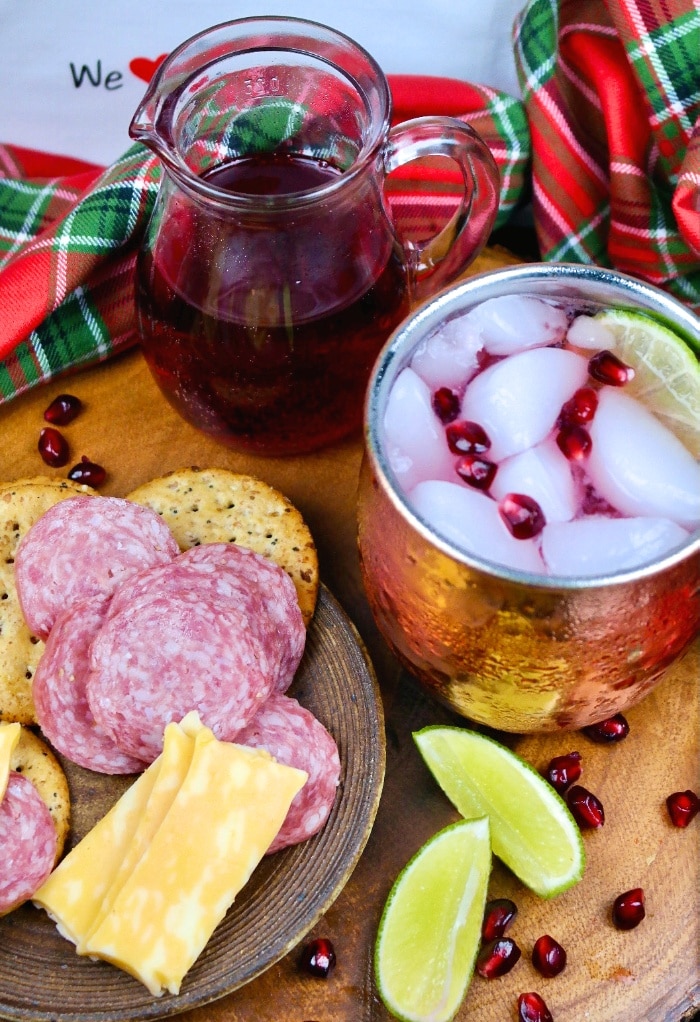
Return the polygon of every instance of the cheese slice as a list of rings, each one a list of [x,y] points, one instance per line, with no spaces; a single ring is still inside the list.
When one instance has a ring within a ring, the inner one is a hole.
[[[59,864],[33,896],[33,902],[46,910],[56,923],[59,931],[63,936],[77,945],[81,944],[92,927],[103,900],[128,850],[160,771],[160,756],[126,791],[110,810],[69,853]]]
[[[95,931],[109,911],[123,885],[147,849],[171,806],[184,780],[190,765],[194,748],[194,734],[203,727],[195,713],[196,720],[181,724],[171,723],[165,727],[163,750],[159,762],[159,770],[129,843],[97,911],[89,929],[77,942],[77,953],[83,953],[90,934]]]
[[[218,741],[208,728],[202,728],[195,737],[191,764],[179,791],[148,847],[116,894],[110,909],[85,942],[82,952],[110,961],[140,980],[155,997],[167,990],[177,995],[184,977],[280,829],[292,801],[307,779],[307,773],[278,763],[264,751]]]
[[[0,802],[3,800],[8,783],[12,758],[12,754],[18,743],[21,733],[21,725],[18,723],[8,723],[0,722]]]

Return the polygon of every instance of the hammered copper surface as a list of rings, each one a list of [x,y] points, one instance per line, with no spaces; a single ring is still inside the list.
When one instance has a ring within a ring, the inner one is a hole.
[[[490,575],[443,551],[415,529],[395,503],[369,457],[362,466],[358,503],[361,567],[367,596],[380,630],[397,657],[439,699],[469,718],[496,729],[522,733],[579,728],[628,708],[642,699],[700,631],[700,549],[661,574],[624,583],[582,588],[547,588]]]

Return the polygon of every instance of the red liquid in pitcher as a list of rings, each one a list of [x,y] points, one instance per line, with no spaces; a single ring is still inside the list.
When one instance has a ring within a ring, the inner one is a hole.
[[[218,166],[204,176],[207,181],[228,191],[254,195],[286,195],[325,185],[342,173],[329,163],[308,157],[272,153],[241,159]]]
[[[338,440],[360,426],[367,378],[382,343],[409,310],[408,281],[377,200],[306,218],[290,213],[287,232],[224,225],[219,242],[209,218],[192,206],[176,207],[153,252],[141,252],[137,273],[137,307],[145,357],[162,391],[185,418],[223,443],[262,454],[301,453]],[[321,161],[284,155],[261,155],[222,165],[207,174],[207,180],[223,189],[251,195],[285,195],[337,180],[340,171]]]

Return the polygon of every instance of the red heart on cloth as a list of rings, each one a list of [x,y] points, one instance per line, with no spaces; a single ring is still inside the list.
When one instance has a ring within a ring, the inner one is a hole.
[[[131,60],[129,64],[130,71],[137,77],[148,84],[159,66],[166,58],[167,54],[165,53],[152,60],[145,57],[136,57]]]

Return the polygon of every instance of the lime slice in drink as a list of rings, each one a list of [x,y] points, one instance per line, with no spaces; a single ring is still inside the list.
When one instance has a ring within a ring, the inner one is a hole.
[[[638,399],[678,436],[696,458],[700,457],[700,363],[697,355],[682,338],[667,327],[646,315],[622,309],[599,312],[595,318],[614,335],[616,343],[613,351],[620,359],[635,370],[634,378],[625,385],[625,392]]]
[[[493,851],[525,885],[542,897],[551,897],[573,886],[583,875],[585,856],[580,830],[564,801],[547,781],[528,763],[500,743],[469,730],[456,727],[433,726],[413,734],[419,751],[440,786],[459,812],[467,819],[488,816]]]
[[[404,1022],[448,1022],[456,1014],[470,982],[478,949],[491,865],[489,826],[486,818],[455,823],[438,832],[416,854],[399,875],[389,895],[380,921],[375,950],[375,973],[378,992],[388,1010]]]

